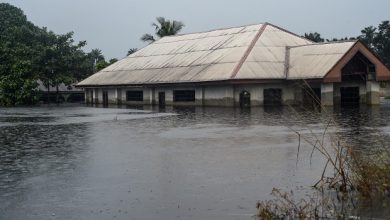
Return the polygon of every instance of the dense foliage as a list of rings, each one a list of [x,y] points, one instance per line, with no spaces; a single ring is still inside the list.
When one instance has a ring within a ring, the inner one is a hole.
[[[0,3],[0,105],[9,106],[24,104],[34,104],[37,100],[36,91],[39,79],[48,89],[51,86],[56,87],[61,84],[69,85],[78,81],[107,66],[115,61],[106,62],[99,49],[95,49],[88,53],[83,52],[83,48],[86,44],[86,41],[75,42],[73,38],[73,32],[62,34],[57,34],[44,28],[37,27],[27,19],[22,10],[7,3]]]
[[[390,21],[384,21],[380,24],[379,24],[377,28],[370,26],[365,28],[360,32],[362,33],[358,38],[360,39],[368,45],[373,51],[377,53],[380,58],[389,66],[390,66]]]
[[[318,32],[312,32],[310,33],[305,33],[303,37],[305,37],[305,38],[317,43],[323,42],[325,41]]]
[[[38,78],[39,68],[39,59],[41,55],[41,42],[45,35],[45,31],[35,26],[30,22],[28,22],[26,17],[21,10],[10,5],[2,3],[0,6],[0,105],[12,105],[24,103],[30,103],[34,102],[33,93],[37,85],[36,81]]]

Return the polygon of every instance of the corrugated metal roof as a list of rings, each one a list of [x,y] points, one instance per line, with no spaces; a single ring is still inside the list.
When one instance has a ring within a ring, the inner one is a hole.
[[[345,42],[330,43],[318,44],[303,46],[293,47],[288,50],[290,50],[289,54],[290,54],[288,70],[288,79],[302,79],[323,78],[331,69],[349,50],[357,41]]]
[[[336,62],[340,58],[338,50],[333,52],[332,48],[344,48],[344,44],[336,46],[313,46],[313,42],[303,38],[271,24],[260,24],[188,34],[165,37],[153,43],[80,82],[78,86],[130,85],[147,84],[215,81],[237,79],[286,79],[286,47],[305,45],[312,45],[310,46],[291,48],[290,59],[290,71],[288,75],[291,79],[324,76],[323,72],[332,62]],[[330,57],[326,65],[312,64],[309,62],[322,62],[321,58],[317,59],[312,55],[308,58],[307,53],[313,50],[309,48],[319,49],[316,54],[327,57],[326,54],[332,54],[336,57]]]
[[[234,79],[282,79],[286,77],[284,72],[285,66],[285,62],[286,46],[292,46],[312,44],[312,42],[308,40],[290,33],[284,30],[272,25],[267,25],[264,31],[261,35],[252,49],[248,57]]]

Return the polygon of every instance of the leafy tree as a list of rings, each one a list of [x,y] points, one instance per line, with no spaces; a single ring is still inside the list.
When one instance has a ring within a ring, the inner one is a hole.
[[[388,21],[383,21],[383,22],[379,24],[377,28],[370,26],[365,28],[360,32],[362,33],[358,38],[364,42],[369,47],[375,52],[376,52],[381,59],[389,66],[390,66],[390,22]]]
[[[343,41],[356,40],[356,38],[354,37],[348,37],[350,38],[346,37],[344,38],[337,39],[339,38],[326,39],[327,42],[332,42]]]
[[[98,62],[105,61],[105,59],[103,55],[102,56],[102,51],[99,49],[92,49],[90,53],[88,55],[92,61],[92,63],[94,71],[95,72],[99,71],[97,67]]]
[[[114,58],[113,58],[109,60],[110,65],[118,61],[118,59]]]
[[[99,71],[118,61],[118,59],[114,58],[113,58],[108,61],[110,62],[108,62],[104,60],[99,60],[96,65],[97,72],[98,71]]]
[[[86,64],[87,58],[86,60],[87,55],[81,50],[86,44],[85,40],[76,44],[73,39],[73,31],[62,35],[57,35],[52,32],[48,32],[44,41],[44,46],[41,58],[41,62],[38,64],[43,68],[39,75],[40,80],[42,81],[48,90],[48,97],[50,90],[50,86],[56,87],[57,101],[58,102],[59,93],[58,88],[60,84],[64,83],[65,85],[69,85],[73,83],[82,76],[92,73],[92,69]]]
[[[375,50],[388,66],[390,66],[390,22],[388,21],[383,21],[378,27],[378,32],[375,37],[374,40],[374,46]]]
[[[37,78],[38,67],[35,63],[40,54],[40,41],[45,32],[28,21],[22,10],[6,3],[0,3],[0,105],[14,105],[26,103],[31,103],[35,102],[34,93],[37,86],[36,82]]]
[[[39,28],[28,21],[22,10],[7,3],[0,3],[0,105],[33,104],[36,100],[36,90],[39,78],[46,85],[49,90],[51,85],[57,87],[62,83],[69,84],[79,79],[84,78],[92,73],[93,67],[88,57],[82,49],[86,45],[85,41],[74,43],[72,32],[62,35],[58,35],[44,28]]]
[[[373,49],[374,47],[374,39],[376,35],[376,28],[372,26],[368,26],[370,27],[367,27],[362,30],[361,31],[362,35],[359,36],[359,39],[366,43],[366,45]]]
[[[96,71],[99,71],[109,66],[109,63],[104,60],[101,60],[97,62],[96,65]]]
[[[312,41],[317,43],[322,42],[324,42],[324,40],[318,32],[309,32],[311,33],[306,33],[305,32],[304,37]]]
[[[155,29],[155,35],[159,38],[161,38],[167,36],[175,35],[179,33],[182,29],[184,27],[184,23],[175,20],[171,21],[162,17],[157,17],[156,19],[157,23],[153,23],[152,25]],[[155,36],[154,36],[150,34],[144,34],[141,38],[142,41],[150,43],[155,41],[156,40]]]
[[[136,48],[132,48],[128,50],[127,55],[128,56],[138,51],[138,49]]]

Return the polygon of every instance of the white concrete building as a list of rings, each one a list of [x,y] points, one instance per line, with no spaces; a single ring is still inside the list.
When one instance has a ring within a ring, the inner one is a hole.
[[[314,96],[323,105],[331,105],[343,103],[356,103],[379,104],[379,81],[390,80],[390,71],[371,50],[359,41],[316,43],[271,24],[264,23],[233,28],[221,29],[205,32],[165,37],[153,43],[80,82],[77,86],[85,89],[86,103],[151,105],[156,104],[165,105],[228,106],[254,106],[278,104],[296,104],[313,101]]]

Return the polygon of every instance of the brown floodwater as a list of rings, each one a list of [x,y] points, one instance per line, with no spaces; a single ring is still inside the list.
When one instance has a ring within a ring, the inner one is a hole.
[[[286,190],[307,191],[320,177],[325,162],[317,152],[310,157],[312,147],[302,141],[297,162],[298,137],[295,131],[311,136],[316,135],[321,137],[330,115],[338,123],[328,131],[340,134],[346,142],[361,150],[371,149],[388,144],[390,140],[390,105],[383,102],[381,106],[340,109],[336,108],[320,113],[309,110],[293,110],[289,107],[240,109],[236,108],[174,108],[158,109],[121,107],[113,106],[109,108],[78,106],[49,106],[26,108],[0,108],[0,219],[254,219],[256,201],[272,198],[270,194],[274,187]]]

